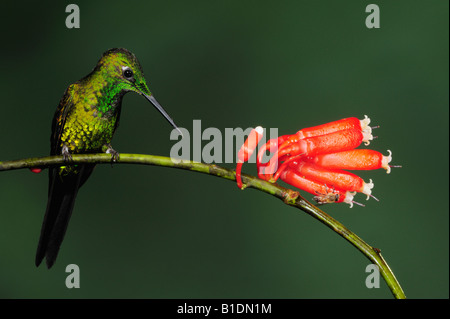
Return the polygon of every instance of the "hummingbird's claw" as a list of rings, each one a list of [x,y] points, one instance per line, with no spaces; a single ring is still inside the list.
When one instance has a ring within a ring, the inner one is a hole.
[[[105,153],[110,154],[111,154],[111,161],[112,163],[117,162],[120,158],[120,153],[115,150],[114,150],[110,144],[106,144],[104,145]]]
[[[71,162],[72,160],[72,156],[69,151],[69,149],[65,143],[62,148],[61,153],[65,162]]]

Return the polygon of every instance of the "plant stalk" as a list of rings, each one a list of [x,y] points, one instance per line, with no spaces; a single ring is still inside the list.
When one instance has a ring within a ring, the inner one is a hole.
[[[282,200],[286,204],[297,208],[307,213],[334,231],[354,246],[369,259],[372,263],[377,265],[381,274],[394,297],[398,299],[405,299],[406,297],[399,283],[394,274],[382,256],[380,250],[369,245],[342,224],[312,204],[307,201],[297,192],[286,188],[279,185],[268,182],[255,177],[243,174],[242,179],[245,188],[253,188],[274,196]],[[211,175],[230,180],[235,182],[235,171],[215,165],[183,160],[172,160],[171,158],[152,155],[134,154],[127,154],[123,153],[115,164],[137,164],[169,167],[193,171]],[[14,170],[18,169],[47,168],[62,165],[69,165],[64,161],[62,156],[49,156],[47,157],[42,157],[0,162],[0,171]],[[111,164],[111,157],[109,154],[74,154],[72,157],[72,164],[79,164],[94,163],[97,164]]]

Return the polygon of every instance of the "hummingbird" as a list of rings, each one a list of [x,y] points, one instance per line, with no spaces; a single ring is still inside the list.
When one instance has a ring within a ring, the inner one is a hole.
[[[180,131],[172,119],[151,93],[147,85],[141,65],[135,55],[127,49],[121,48],[113,48],[104,53],[91,73],[68,87],[61,99],[54,115],[52,123],[52,130],[50,140],[50,155],[62,155],[67,165],[57,167],[49,169],[48,200],[35,260],[35,265],[39,266],[45,256],[48,269],[52,267],[56,259],[72,213],[79,188],[84,184],[93,171],[96,164],[70,165],[71,154],[80,154],[104,152],[111,154],[111,162],[118,161],[120,154],[110,146],[112,138],[119,124],[123,96],[129,92],[134,92],[146,98],[165,118],[174,128]]]

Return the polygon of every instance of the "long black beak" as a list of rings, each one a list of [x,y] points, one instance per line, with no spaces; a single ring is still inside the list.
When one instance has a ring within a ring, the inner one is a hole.
[[[183,135],[181,131],[177,126],[172,119],[164,109],[152,95],[143,94],[146,99],[151,102],[154,106],[165,118],[181,135],[182,137]]]

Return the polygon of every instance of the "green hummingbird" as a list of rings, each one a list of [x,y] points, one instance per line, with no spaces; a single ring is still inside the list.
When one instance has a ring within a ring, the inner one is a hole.
[[[52,122],[51,147],[50,155],[62,155],[68,164],[63,166],[50,169],[49,174],[48,202],[44,218],[35,260],[36,266],[40,265],[45,256],[48,269],[52,267],[56,259],[69,222],[79,188],[84,184],[94,169],[95,164],[77,165],[70,165],[71,154],[105,152],[111,154],[113,162],[119,159],[119,153],[112,148],[110,144],[114,133],[118,126],[121,110],[122,98],[128,92],[135,92],[145,97],[166,119],[175,129],[179,130],[171,118],[153,96],[148,87],[140,63],[133,53],[123,48],[113,48],[104,53],[91,73],[67,88],[59,103]]]

